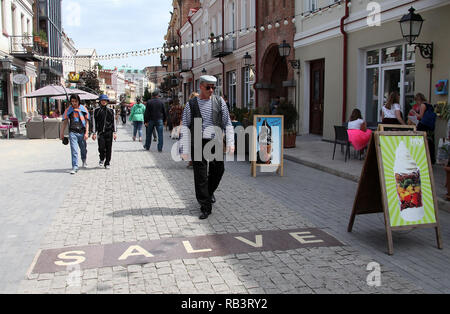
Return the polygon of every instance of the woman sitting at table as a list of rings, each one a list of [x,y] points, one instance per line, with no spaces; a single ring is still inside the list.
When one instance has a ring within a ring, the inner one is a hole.
[[[392,92],[389,96],[388,100],[385,106],[383,106],[382,111],[382,123],[384,124],[397,125],[405,125],[405,123],[402,117],[402,115],[399,103],[400,97],[399,99],[399,94],[396,92]]]
[[[363,120],[361,112],[359,109],[354,109],[351,116],[350,120],[348,124],[348,131],[349,140],[354,147],[356,151],[360,151],[367,147],[371,137],[372,131],[367,129],[367,123]]]

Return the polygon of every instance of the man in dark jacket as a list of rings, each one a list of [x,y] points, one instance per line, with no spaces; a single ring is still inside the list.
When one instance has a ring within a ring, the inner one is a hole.
[[[155,127],[158,134],[158,151],[162,152],[163,148],[164,138],[163,139],[164,124],[167,120],[166,113],[163,102],[159,98],[160,92],[157,88],[152,94],[152,99],[148,101],[146,108],[144,120],[146,128],[146,141],[144,147],[145,150],[150,150],[151,142],[152,134]]]
[[[92,138],[94,141],[98,138],[99,149],[100,159],[99,166],[108,169],[110,168],[110,163],[112,155],[112,146],[113,140],[117,140],[117,132],[115,116],[114,110],[107,107],[109,100],[107,95],[101,95],[99,99],[100,103],[100,107],[95,109],[93,115],[93,134]]]

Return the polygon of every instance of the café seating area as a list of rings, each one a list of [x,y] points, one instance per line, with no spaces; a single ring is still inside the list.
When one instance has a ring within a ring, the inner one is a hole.
[[[59,139],[60,131],[62,123],[62,118],[50,118],[44,119],[40,116],[39,116],[33,118],[26,123],[27,137],[29,139]]]

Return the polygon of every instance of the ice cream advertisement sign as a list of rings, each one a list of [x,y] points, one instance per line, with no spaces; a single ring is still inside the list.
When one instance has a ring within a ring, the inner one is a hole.
[[[386,195],[391,227],[398,227],[419,225],[436,224],[435,203],[432,188],[429,165],[425,142],[423,136],[380,136],[380,144],[386,189]]]

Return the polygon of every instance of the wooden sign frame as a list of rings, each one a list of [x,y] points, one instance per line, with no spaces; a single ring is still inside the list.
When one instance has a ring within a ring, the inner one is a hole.
[[[381,124],[378,126],[378,130],[379,132],[396,131],[412,131],[416,132],[417,131],[417,127],[414,125],[397,125],[385,124]]]
[[[436,196],[434,176],[429,151],[426,132],[409,131],[411,132],[377,132],[372,135],[366,159],[359,184],[348,228],[348,232],[352,232],[356,216],[361,215],[379,213],[384,213],[386,231],[388,246],[388,254],[393,255],[394,251],[392,231],[411,230],[421,228],[434,228],[436,233],[437,245],[439,249],[443,248],[439,218],[438,201]],[[432,194],[434,202],[434,210],[436,223],[420,225],[414,225],[395,227],[391,226],[385,174],[380,141],[380,136],[419,136],[424,138],[425,148],[427,158]]]
[[[252,177],[256,178],[257,174],[257,168],[272,167],[270,168],[278,167],[276,173],[282,177],[284,176],[284,115],[255,115],[253,123],[254,126],[253,130],[253,134],[251,146],[251,152],[250,156],[252,156],[254,160],[252,160],[251,165],[251,173]],[[257,157],[257,151],[256,147],[258,139],[257,137],[258,133],[257,126],[257,120],[260,118],[281,118],[281,136],[280,165],[267,165],[257,164],[256,155]]]

